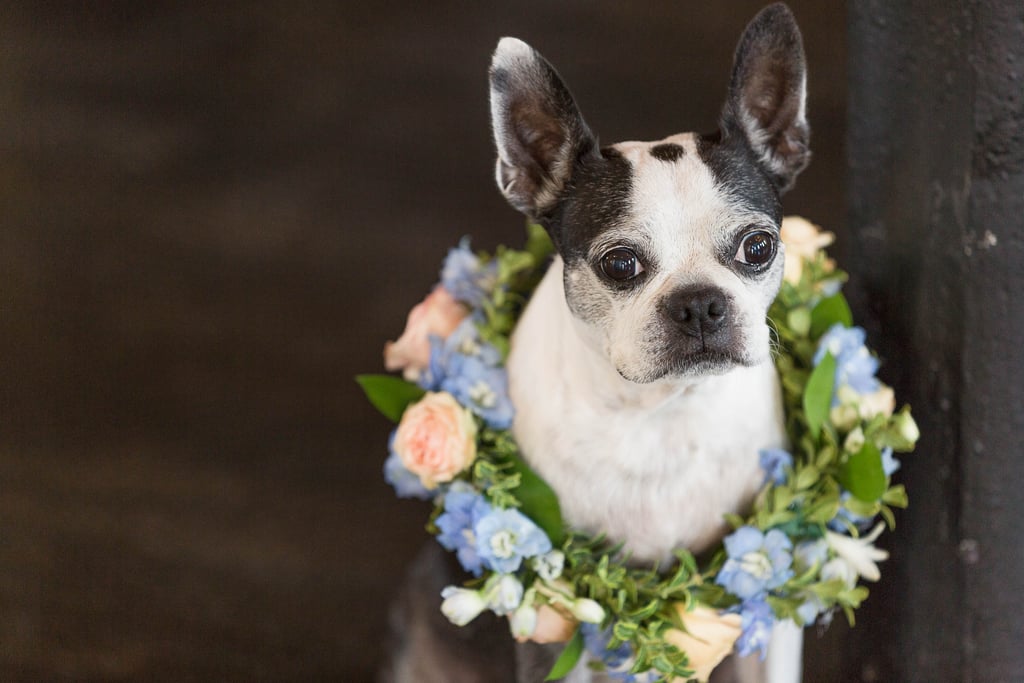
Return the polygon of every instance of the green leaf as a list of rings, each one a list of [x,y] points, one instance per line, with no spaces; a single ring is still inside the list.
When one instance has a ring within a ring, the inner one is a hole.
[[[840,469],[838,477],[840,484],[859,500],[870,503],[877,501],[886,492],[886,478],[882,464],[881,454],[878,448],[872,443],[865,443],[862,448],[847,461]]]
[[[378,374],[374,375],[364,374],[355,378],[362,388],[368,400],[386,417],[395,423],[399,422],[405,409],[411,404],[421,399],[427,392],[418,386],[395,376]]]
[[[564,526],[557,496],[547,483],[529,467],[523,459],[516,455],[510,455],[513,472],[520,474],[520,483],[513,493],[521,504],[520,510],[546,532],[555,547],[561,546],[565,536]]]
[[[906,508],[909,502],[905,488],[902,484],[890,487],[882,497],[882,501],[888,505],[901,508]]]
[[[850,327],[853,322],[852,313],[846,300],[841,291],[820,301],[811,312],[810,329],[812,339],[817,339],[836,323],[840,323],[845,327]]]
[[[835,518],[839,510],[839,502],[838,497],[829,497],[817,502],[804,513],[805,522],[819,524],[824,524]]]
[[[827,422],[831,405],[836,367],[836,360],[828,351],[811,374],[804,392],[803,401],[803,406],[809,430],[813,438],[817,439],[820,433],[822,425]]]
[[[549,673],[544,680],[547,681],[555,681],[563,678],[571,672],[576,665],[582,655],[584,643],[581,630],[577,628],[573,636],[569,641]]]
[[[801,491],[809,488],[819,481],[821,474],[817,467],[809,465],[800,468],[796,474],[794,485],[795,489]]]

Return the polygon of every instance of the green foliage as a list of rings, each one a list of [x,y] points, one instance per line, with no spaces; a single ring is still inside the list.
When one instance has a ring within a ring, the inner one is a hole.
[[[881,451],[872,443],[865,443],[858,452],[850,456],[840,469],[838,476],[839,483],[854,496],[862,502],[872,503],[879,500],[886,491],[886,479],[882,464]]]
[[[555,681],[563,678],[571,672],[578,662],[583,652],[584,644],[582,633],[578,627],[577,629],[556,661],[550,673],[546,676],[545,681]]]
[[[803,407],[808,429],[812,438],[818,438],[822,425],[828,421],[834,386],[836,366],[836,360],[831,353],[826,353],[820,363],[811,373],[807,381],[803,396]]]
[[[407,406],[423,397],[425,391],[416,385],[394,376],[364,374],[356,377],[356,381],[359,383],[368,399],[384,416],[394,422],[398,422]]]
[[[528,224],[526,249],[516,250],[500,245],[493,257],[480,253],[481,261],[494,260],[497,264],[497,276],[492,294],[482,304],[483,320],[478,325],[482,339],[498,348],[504,358],[509,352],[509,338],[529,298],[545,272],[548,259],[553,251],[553,247],[545,230],[538,225]]]
[[[890,416],[884,413],[864,417],[859,407],[841,405],[848,417],[834,421],[836,359],[828,352],[816,366],[813,361],[821,336],[836,324],[849,327],[853,322],[849,306],[837,288],[847,278],[822,251],[804,263],[799,283],[785,281],[769,312],[793,462],[783,483],[767,483],[758,494],[748,515],[726,515],[729,525],[783,530],[795,544],[827,538],[827,525],[846,518],[841,511],[867,518],[879,515],[892,527],[895,509],[908,505],[905,487],[889,482],[882,467],[881,450],[888,447],[902,453],[913,449],[919,433],[907,407]],[[611,649],[627,641],[635,654],[634,672],[655,670],[663,682],[692,675],[686,653],[666,642],[665,631],[682,626],[676,608],[702,604],[725,610],[740,602],[713,581],[726,559],[722,547],[699,563],[689,551],[679,550],[668,566],[637,567],[620,546],[566,529],[554,491],[525,463],[510,432],[488,428],[478,421],[478,456],[468,477],[496,507],[517,507],[541,527],[565,554],[564,581],[575,596],[596,600],[605,610],[604,626],[612,626]],[[524,250],[499,247],[493,257],[480,253],[481,260],[497,263],[494,288],[478,311],[480,336],[507,355],[512,330],[546,268],[553,247],[543,228],[530,224]],[[797,609],[811,598],[827,609],[843,610],[852,625],[854,611],[869,594],[865,586],[848,587],[842,579],[822,580],[819,565],[806,568],[766,597],[777,618],[799,619]],[[364,375],[357,378],[372,403],[392,420],[399,420],[406,406],[422,397],[422,389],[391,376]],[[578,663],[584,645],[578,629],[546,680],[562,678]],[[436,534],[434,520],[442,508],[438,500],[427,528]],[[527,585],[537,577],[533,570],[524,569],[521,577]],[[481,586],[486,576],[469,583]]]

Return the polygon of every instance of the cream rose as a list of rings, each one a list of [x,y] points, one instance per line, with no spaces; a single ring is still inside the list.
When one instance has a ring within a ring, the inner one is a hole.
[[[735,642],[742,633],[740,614],[721,614],[716,610],[701,605],[689,611],[681,604],[677,604],[676,610],[686,630],[671,629],[665,633],[665,640],[686,652],[689,658],[689,665],[695,672],[693,677],[700,681],[707,681],[715,667],[728,655],[732,652]],[[682,683],[682,679],[675,679],[677,683]]]
[[[793,284],[799,283],[802,275],[804,262],[814,259],[816,253],[831,244],[836,236],[830,232],[821,232],[818,226],[799,216],[788,216],[783,219],[780,235],[785,247],[784,279]]]
[[[895,408],[895,398],[893,389],[886,385],[881,385],[879,389],[869,394],[860,394],[848,386],[844,385],[839,387],[837,394],[840,404],[830,409],[830,417],[832,421],[838,428],[846,430],[852,429],[860,419],[869,420],[878,415],[891,416]]]
[[[430,347],[429,336],[434,335],[446,339],[468,314],[467,309],[453,298],[451,294],[439,284],[422,302],[414,307],[408,315],[405,330],[397,341],[386,343],[384,350],[385,367],[390,371],[403,370],[404,379],[415,381],[419,378],[420,372],[427,367],[430,357]]]
[[[393,447],[406,469],[419,477],[422,484],[428,489],[435,489],[438,483],[450,481],[457,475],[469,467],[476,457],[476,426],[470,412],[462,407],[450,394],[429,392],[422,399],[405,410],[395,436]]]

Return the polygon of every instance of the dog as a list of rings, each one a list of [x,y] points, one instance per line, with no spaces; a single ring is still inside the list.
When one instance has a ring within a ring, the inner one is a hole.
[[[762,10],[748,25],[738,45],[719,130],[713,134],[679,133],[654,142],[625,142],[601,147],[555,69],[534,49],[513,37],[500,40],[490,68],[490,101],[497,156],[496,181],[507,202],[548,231],[557,254],[517,326],[507,364],[511,395],[517,411],[512,430],[528,462],[556,491],[569,526],[622,543],[636,562],[665,561],[680,546],[700,554],[729,532],[722,515],[746,512],[766,476],[759,466],[758,449],[787,446],[781,393],[772,357],[766,314],[780,287],[783,271],[780,198],[809,160],[809,129],[805,118],[806,68],[800,32],[788,7],[778,3]],[[743,682],[792,683],[800,680],[801,631],[786,622],[777,627],[766,663],[749,656],[721,674]],[[516,682],[542,681],[558,649],[530,644],[518,647]],[[477,680],[449,670],[430,679],[422,670],[407,680]],[[576,683],[601,679],[581,663],[566,680]]]

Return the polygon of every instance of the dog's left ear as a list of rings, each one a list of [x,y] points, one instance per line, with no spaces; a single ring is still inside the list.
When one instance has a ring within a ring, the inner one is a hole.
[[[805,116],[806,86],[806,65],[801,35],[793,15],[786,5],[778,3],[765,8],[750,22],[741,39],[736,52],[727,102],[723,114],[723,130],[727,135],[738,133],[745,135],[752,149],[780,193],[792,188],[796,176],[810,161],[809,141],[810,133]]]
[[[507,37],[501,39],[495,52],[490,70],[490,98],[493,130],[497,151],[496,181],[506,198],[515,208],[536,219],[554,204],[570,179],[576,159],[596,147],[596,140],[583,119],[571,94],[555,70],[538,52],[522,41]]]

